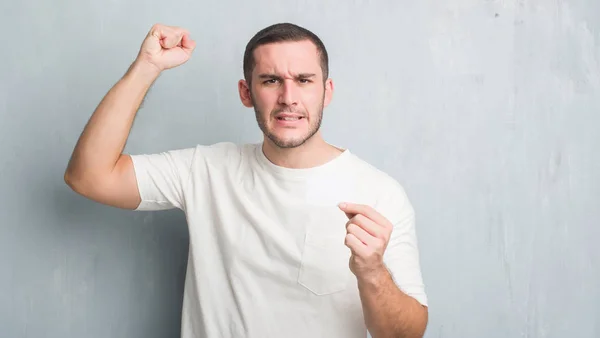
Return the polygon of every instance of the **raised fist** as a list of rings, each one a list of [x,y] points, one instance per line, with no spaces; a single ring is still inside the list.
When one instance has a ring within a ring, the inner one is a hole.
[[[186,62],[190,57],[195,47],[195,43],[190,37],[190,33],[185,29],[178,27],[155,24],[151,29],[142,44],[137,59],[140,61],[148,63],[156,67],[160,71],[176,67]]]

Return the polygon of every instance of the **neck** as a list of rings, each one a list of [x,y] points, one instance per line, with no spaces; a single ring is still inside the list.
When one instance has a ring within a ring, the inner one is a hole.
[[[281,148],[277,146],[270,140],[266,136],[263,145],[263,151],[266,157],[274,164],[283,167],[295,169],[302,169],[314,167],[322,165],[330,161],[344,151],[325,142],[318,132],[302,145],[294,148]]]

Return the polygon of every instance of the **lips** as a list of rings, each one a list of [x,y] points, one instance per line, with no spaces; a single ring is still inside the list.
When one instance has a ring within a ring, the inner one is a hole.
[[[283,121],[298,121],[304,117],[277,117],[278,120]]]
[[[274,117],[277,117],[275,118],[281,121],[297,121],[304,118],[304,116],[299,114],[285,113],[280,113],[282,114],[278,114]]]

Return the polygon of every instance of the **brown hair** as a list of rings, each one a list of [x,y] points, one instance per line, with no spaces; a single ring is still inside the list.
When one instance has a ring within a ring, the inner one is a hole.
[[[259,46],[272,43],[295,41],[309,40],[315,44],[320,60],[324,82],[328,77],[328,53],[321,39],[315,34],[307,29],[291,23],[279,23],[267,27],[261,30],[254,35],[248,43],[245,50],[243,62],[243,70],[246,81],[250,84],[253,70],[255,65],[254,50]]]

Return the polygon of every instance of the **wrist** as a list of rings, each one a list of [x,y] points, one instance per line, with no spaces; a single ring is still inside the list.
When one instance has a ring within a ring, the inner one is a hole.
[[[386,280],[391,278],[391,277],[386,267],[382,265],[382,266],[369,271],[359,275],[357,277],[358,284],[359,288],[376,288],[380,286],[386,282]]]
[[[132,79],[151,83],[155,81],[158,76],[160,75],[161,71],[157,66],[147,61],[137,58],[132,64],[128,70],[125,76]]]

